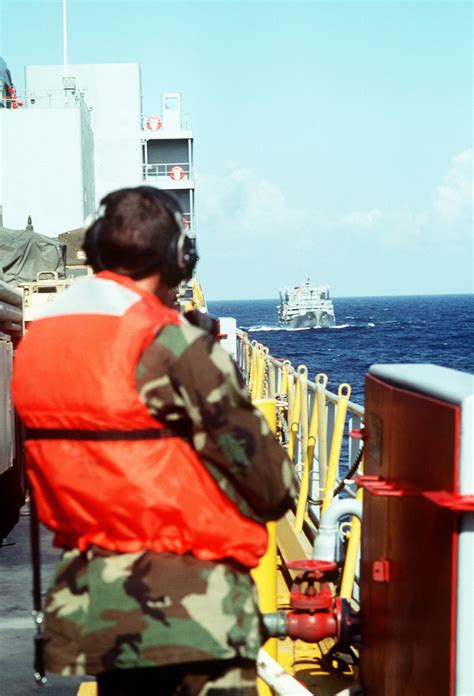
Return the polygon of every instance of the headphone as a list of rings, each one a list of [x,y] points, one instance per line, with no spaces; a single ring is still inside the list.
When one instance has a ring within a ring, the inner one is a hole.
[[[154,256],[143,266],[135,269],[116,271],[137,280],[145,277],[155,270],[159,271],[164,283],[170,288],[176,287],[183,281],[189,280],[192,276],[194,268],[199,258],[196,249],[195,240],[188,236],[185,231],[183,214],[178,201],[173,195],[165,191],[149,186],[140,186],[135,188],[123,189],[123,193],[137,192],[152,201],[164,207],[169,214],[175,224],[175,230],[165,250],[158,255]],[[99,207],[95,214],[87,218],[84,227],[85,236],[82,247],[92,268],[95,273],[107,269],[101,258],[99,249],[101,232],[106,214],[109,194],[102,199]]]

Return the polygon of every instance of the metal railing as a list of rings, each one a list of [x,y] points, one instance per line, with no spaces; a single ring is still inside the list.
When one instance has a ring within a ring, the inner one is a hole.
[[[141,129],[149,133],[158,132],[163,131],[164,127],[164,123],[161,114],[148,114],[146,115],[142,114],[140,119],[141,125]],[[180,123],[180,130],[190,130],[189,115],[185,114],[181,116]]]
[[[4,96],[1,102],[4,107],[10,109],[79,109],[90,124],[90,113],[84,99],[84,94],[75,87],[70,89],[46,90],[26,90],[15,92],[13,96]]]
[[[252,400],[271,399],[275,402],[277,435],[295,468],[299,485],[298,497],[295,503],[294,531],[299,534],[306,527],[311,528],[312,534],[316,534],[321,517],[334,499],[341,497],[362,498],[353,479],[346,480],[346,473],[356,467],[355,475],[363,465],[358,462],[361,457],[362,440],[348,436],[352,431],[361,431],[364,415],[364,408],[350,401],[351,390],[349,384],[341,384],[336,395],[326,389],[328,378],[324,373],[316,374],[314,381],[309,379],[307,367],[300,365],[296,370],[288,360],[282,361],[271,356],[267,347],[249,339],[245,332],[237,331],[237,362],[250,392]],[[358,598],[358,579],[356,570],[360,531],[354,518],[341,526],[340,541],[349,539],[351,569],[347,571],[352,579],[346,582],[345,592]]]
[[[146,181],[152,180],[158,177],[168,177],[174,181],[187,180],[191,179],[191,175],[192,171],[189,162],[175,162],[171,163],[161,163],[143,164],[143,180]]]

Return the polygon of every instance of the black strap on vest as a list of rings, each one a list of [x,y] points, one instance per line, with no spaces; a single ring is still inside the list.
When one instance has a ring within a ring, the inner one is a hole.
[[[26,428],[25,440],[70,440],[93,441],[124,441],[147,440],[156,440],[177,437],[181,437],[180,433],[165,428],[159,429],[127,430],[117,430],[113,429],[107,430],[56,429],[39,428]]]

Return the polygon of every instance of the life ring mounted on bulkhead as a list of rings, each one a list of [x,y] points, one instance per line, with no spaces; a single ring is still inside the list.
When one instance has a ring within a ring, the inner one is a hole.
[[[148,129],[154,131],[160,130],[162,127],[162,122],[160,117],[156,115],[152,115],[147,118],[146,124]]]
[[[168,173],[171,179],[175,180],[173,181],[179,181],[181,180],[185,177],[185,173],[184,168],[178,165],[173,165],[170,169]]]

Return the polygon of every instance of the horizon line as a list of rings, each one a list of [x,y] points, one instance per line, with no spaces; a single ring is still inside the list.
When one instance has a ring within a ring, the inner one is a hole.
[[[474,295],[474,290],[470,291],[458,292],[417,293],[395,294],[367,295],[331,295],[331,299],[346,299],[369,298],[390,298],[413,297],[430,297],[453,296],[465,296]],[[210,298],[205,300],[209,302],[229,302],[252,301],[279,301],[279,297],[257,297],[247,298]]]

